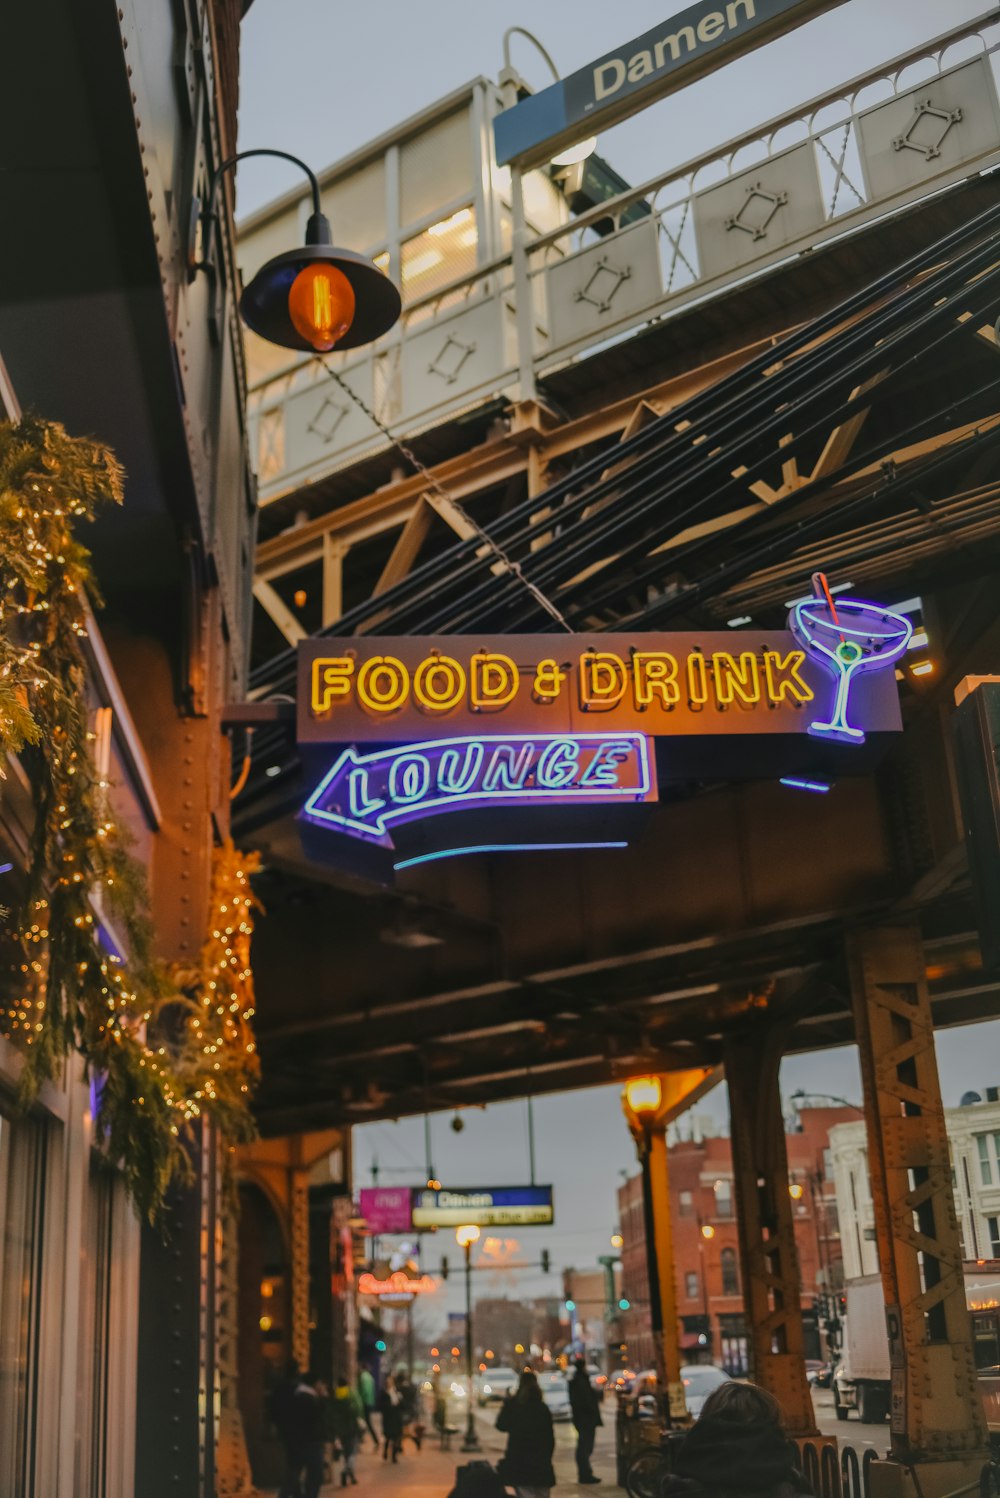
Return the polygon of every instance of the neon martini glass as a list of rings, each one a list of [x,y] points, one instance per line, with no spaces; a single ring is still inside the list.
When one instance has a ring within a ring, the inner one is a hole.
[[[789,626],[794,636],[806,651],[821,662],[836,678],[836,695],[830,721],[814,721],[807,731],[814,736],[859,745],[865,742],[865,731],[853,726],[848,719],[849,698],[852,681],[860,674],[890,667],[908,648],[913,628],[910,619],[880,605],[851,598],[834,601],[823,576],[819,573],[812,579],[816,596],[795,603],[789,617]]]

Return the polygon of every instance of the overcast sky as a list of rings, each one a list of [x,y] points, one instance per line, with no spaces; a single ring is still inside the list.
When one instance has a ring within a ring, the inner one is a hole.
[[[480,0],[383,0],[370,6],[347,5],[344,0],[255,0],[243,25],[239,148],[267,146],[291,151],[320,170],[480,74],[496,79],[502,64],[503,31],[516,24],[532,31],[547,49],[563,76],[622,46],[684,8],[674,0],[517,0],[492,5]],[[629,181],[640,182],[817,95],[991,8],[982,0],[851,0],[601,136],[599,150]],[[243,216],[297,183],[296,169],[279,161],[244,162],[238,174],[238,211]],[[551,81],[546,66],[527,40],[512,37],[512,61],[534,89]]]
[[[480,74],[495,78],[501,66],[503,30],[518,23],[535,31],[564,75],[650,29],[682,7],[667,0],[545,0],[491,6],[480,0],[380,0],[379,5],[349,6],[342,0],[255,0],[243,28],[239,147],[269,146],[294,152],[319,170]],[[849,0],[837,9],[601,136],[600,151],[629,181],[641,182],[988,9],[972,0]],[[521,1233],[525,1256],[536,1261],[543,1245],[551,1249],[554,1267],[594,1265],[616,1223],[615,1192],[624,1171],[635,1170],[633,1149],[621,1116],[616,1087],[540,1100],[535,1106],[538,1180],[556,1185],[556,1227]],[[466,1113],[463,1133],[453,1134],[446,1118],[435,1118],[433,1164],[444,1182],[462,1186],[522,1183],[528,1179],[526,1112],[523,1102]],[[420,1184],[426,1171],[422,1121],[371,1126],[355,1131],[357,1183],[368,1185],[376,1156],[383,1184]],[[1000,1082],[997,1029],[981,1025],[938,1037],[945,1102],[954,1106],[965,1089]],[[850,1048],[787,1061],[781,1077],[786,1094],[799,1087],[860,1099],[856,1053]],[[239,168],[238,209],[243,216],[296,183],[295,169],[278,162],[252,161]],[[557,1293],[559,1280],[534,1273],[477,1278],[479,1293]],[[545,66],[524,38],[513,38],[513,61],[536,89],[548,82]],[[724,1088],[700,1106],[725,1122]],[[432,1267],[453,1235],[426,1240]],[[457,1307],[460,1292],[452,1280],[446,1299]]]

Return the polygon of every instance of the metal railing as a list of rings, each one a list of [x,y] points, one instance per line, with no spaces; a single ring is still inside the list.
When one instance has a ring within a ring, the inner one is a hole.
[[[995,9],[886,61],[841,85],[584,213],[490,261],[407,305],[399,326],[373,349],[329,358],[332,366],[392,430],[410,435],[498,396],[530,396],[535,378],[642,327],[1000,163],[1000,113],[995,74],[1000,38],[1000,14]],[[281,369],[250,392],[263,503],[383,447],[385,439],[311,359]],[[638,201],[648,204],[650,213],[632,223],[623,222]]]

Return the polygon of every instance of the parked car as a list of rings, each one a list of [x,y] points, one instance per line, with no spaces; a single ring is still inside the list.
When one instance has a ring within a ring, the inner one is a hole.
[[[807,1382],[812,1386],[820,1388],[827,1388],[831,1386],[833,1375],[833,1365],[829,1363],[816,1362],[815,1360],[806,1360],[806,1372]]]
[[[572,1412],[567,1378],[561,1373],[540,1374],[540,1382],[543,1399],[551,1414],[553,1421],[569,1421],[572,1417]]]
[[[507,1396],[515,1391],[519,1376],[514,1369],[507,1367],[494,1367],[480,1377],[478,1393],[478,1404],[482,1407],[492,1403],[502,1403]]]
[[[723,1384],[730,1381],[730,1377],[720,1368],[707,1364],[683,1365],[680,1370],[684,1389],[685,1399],[689,1413],[695,1418],[699,1416],[709,1395]]]

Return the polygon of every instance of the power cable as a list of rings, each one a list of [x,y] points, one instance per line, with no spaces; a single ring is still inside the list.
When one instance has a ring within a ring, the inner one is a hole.
[[[316,355],[316,360],[326,373],[412,466],[414,470],[427,480],[428,487],[457,511],[489,550],[523,585],[541,607],[566,631],[571,632],[571,628],[559,610],[536,585],[526,578],[518,562],[509,556],[499,544],[440,483],[433,473],[403,440],[392,434],[391,430],[367,404],[321,356]]]

